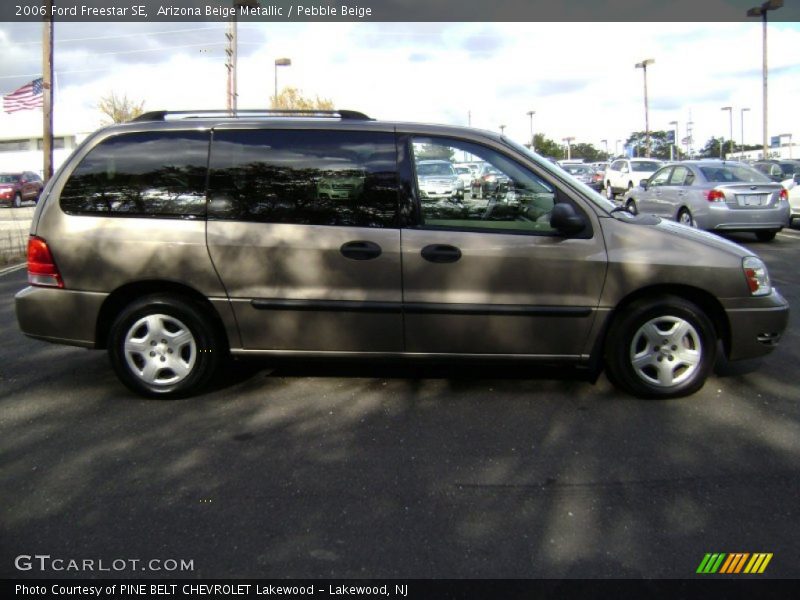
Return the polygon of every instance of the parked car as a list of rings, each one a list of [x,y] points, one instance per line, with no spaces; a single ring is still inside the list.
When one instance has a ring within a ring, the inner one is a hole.
[[[783,160],[771,159],[755,161],[752,166],[769,177],[774,181],[781,182],[790,179],[796,174],[800,174],[800,160],[786,159]]]
[[[602,175],[598,176],[598,174],[593,168],[586,164],[567,163],[560,166],[571,175],[583,183],[598,191],[602,190],[603,184],[603,180]]]
[[[480,199],[492,196],[502,197],[508,190],[509,179],[505,174],[492,164],[486,163],[482,165],[477,177],[473,179],[471,191],[472,196]]]
[[[623,201],[629,212],[651,214],[675,220],[686,225],[714,231],[747,231],[755,233],[759,240],[768,241],[773,239],[778,231],[789,225],[788,193],[782,185],[774,182],[758,171],[744,164],[728,161],[706,160],[702,161],[687,161],[662,168],[627,194]]]
[[[666,398],[691,394],[703,386],[721,347],[731,361],[771,353],[787,326],[789,306],[769,279],[766,265],[751,251],[712,235],[651,216],[635,216],[595,193],[538,155],[496,133],[465,128],[379,121],[349,110],[296,118],[239,110],[235,118],[225,111],[194,114],[153,112],[93,133],[75,150],[49,182],[33,218],[28,246],[28,286],[15,296],[17,320],[25,335],[50,342],[107,350],[113,368],[124,385],[142,395],[163,398],[194,394],[209,382],[226,356],[371,359],[460,360],[475,366],[498,360],[566,363],[582,367],[595,377],[603,367],[618,387],[640,397]],[[417,166],[429,155],[471,155],[486,162],[506,184],[507,193],[463,202],[425,202]],[[333,172],[363,174],[363,193],[345,202],[318,198],[317,182]]]
[[[23,202],[32,201],[37,203],[44,186],[42,179],[38,174],[28,171],[18,173],[0,173],[0,202],[5,202],[16,207],[20,207]]]
[[[790,208],[790,224],[794,224],[794,219],[800,219],[800,160],[785,159],[783,160],[772,160],[756,161],[753,166],[774,181],[779,181],[787,189]]]
[[[620,194],[634,188],[641,180],[649,177],[664,164],[660,160],[632,158],[630,159],[618,159],[612,162],[605,171],[605,186],[607,198],[613,200],[617,194]]]
[[[457,174],[451,162],[444,160],[420,160],[416,165],[417,179],[421,198],[440,199],[464,199],[464,184]]]
[[[470,190],[474,176],[473,171],[470,167],[466,166],[461,166],[455,165],[454,169],[458,177],[462,184],[464,190]]]

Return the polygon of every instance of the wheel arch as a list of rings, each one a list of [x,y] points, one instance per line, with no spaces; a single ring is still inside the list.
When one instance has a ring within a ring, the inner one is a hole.
[[[722,341],[725,354],[729,355],[731,342],[730,325],[725,309],[716,297],[708,291],[690,285],[672,284],[658,284],[636,290],[621,299],[609,313],[602,328],[602,332],[595,344],[593,351],[593,359],[602,362],[608,334],[611,325],[618,315],[635,302],[644,299],[658,299],[667,296],[675,296],[691,302],[699,307],[706,315],[712,323],[718,339]]]
[[[95,349],[106,349],[111,328],[115,318],[123,308],[138,299],[151,294],[171,295],[190,300],[200,307],[209,318],[216,332],[225,345],[229,347],[229,341],[226,329],[218,312],[205,295],[188,285],[168,280],[144,280],[123,285],[112,292],[103,303],[97,317],[95,341]]]

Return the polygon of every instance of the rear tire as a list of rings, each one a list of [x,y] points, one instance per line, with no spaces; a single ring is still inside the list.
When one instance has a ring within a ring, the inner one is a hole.
[[[16,209],[17,208],[21,207],[22,202],[21,193],[17,192],[14,197],[13,201],[13,205]]]
[[[614,199],[614,194],[612,186],[610,181],[609,180],[606,184],[606,195],[607,199],[613,201]]]
[[[638,208],[637,208],[635,200],[631,199],[629,199],[626,204],[625,207],[627,211],[633,215],[638,215]]]
[[[707,315],[693,303],[676,296],[666,296],[662,298],[647,298],[639,300],[621,310],[610,327],[605,343],[605,359],[609,378],[614,384],[637,397],[663,399],[690,395],[699,390],[704,384],[715,362],[717,339],[714,327]]]
[[[212,320],[202,305],[190,299],[177,296],[158,294],[143,297],[126,306],[116,318],[110,330],[108,350],[111,363],[119,379],[134,392],[147,397],[162,398],[173,398],[187,396],[201,389],[209,383],[220,363],[225,346],[212,324]]]
[[[695,222],[691,213],[688,209],[684,208],[679,211],[676,221],[691,228],[696,226]]]
[[[774,240],[776,236],[777,232],[775,231],[757,231],[755,233],[758,240],[762,242],[766,242]]]

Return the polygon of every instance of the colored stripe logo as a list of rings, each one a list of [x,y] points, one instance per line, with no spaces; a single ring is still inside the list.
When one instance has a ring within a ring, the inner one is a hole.
[[[773,557],[773,553],[706,553],[703,559],[697,569],[696,573],[701,574],[763,574],[767,566]]]

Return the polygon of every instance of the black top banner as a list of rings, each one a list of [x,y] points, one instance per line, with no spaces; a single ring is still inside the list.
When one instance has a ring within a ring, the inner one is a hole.
[[[86,22],[102,22],[217,21],[235,18],[241,21],[294,22],[357,22],[361,21],[390,22],[729,22],[762,19],[765,12],[769,21],[800,22],[800,0],[672,0],[517,0],[334,0],[285,1],[281,0],[154,0],[9,0],[0,3],[0,21],[33,21],[49,18],[59,21]]]

